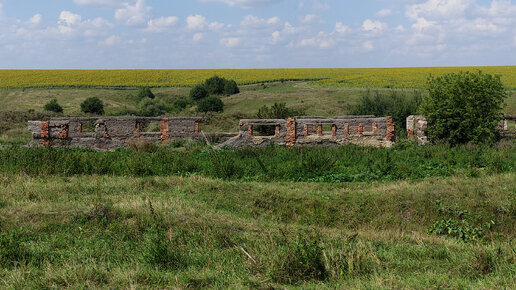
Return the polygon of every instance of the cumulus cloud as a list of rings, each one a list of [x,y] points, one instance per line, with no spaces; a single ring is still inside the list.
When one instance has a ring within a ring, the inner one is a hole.
[[[232,48],[235,47],[240,44],[240,38],[235,37],[232,37],[228,38],[223,38],[220,40],[220,44],[228,48]]]
[[[202,40],[204,38],[204,34],[202,33],[195,33],[192,38],[193,41],[196,42]]]
[[[239,23],[243,26],[252,26],[257,27],[267,25],[274,25],[280,23],[280,19],[277,17],[272,17],[268,19],[259,18],[259,17],[252,15],[248,15]]]
[[[369,19],[367,19],[363,22],[362,27],[362,28],[364,31],[373,32],[379,32],[387,28],[387,24],[379,21],[373,21]]]
[[[204,16],[198,15],[191,15],[186,18],[187,28],[190,30],[202,30],[208,24],[206,19]]]
[[[151,7],[147,6],[145,0],[138,0],[132,5],[126,2],[123,3],[123,7],[116,10],[115,13],[115,19],[128,25],[139,25],[147,22],[148,17]]]
[[[350,31],[351,30],[350,27],[345,25],[341,22],[337,22],[335,26],[335,32],[340,33],[345,33]]]
[[[419,4],[410,5],[407,9],[406,15],[413,19],[417,19],[422,17],[431,18],[448,18],[457,17],[463,15],[466,10],[469,6],[475,2],[475,0],[430,0]]]
[[[127,1],[125,0],[74,0],[74,2],[76,5],[85,6],[115,6],[120,5],[125,2]]]
[[[171,27],[177,24],[179,20],[179,18],[174,16],[171,16],[167,17],[162,17],[154,19],[152,19],[148,21],[146,31],[153,32],[162,32],[167,30]]]
[[[201,0],[201,2],[217,2],[224,3],[230,6],[235,6],[247,8],[254,7],[262,5],[271,4],[283,1],[281,0]]]
[[[99,46],[112,46],[117,44],[121,42],[121,38],[115,35],[113,35],[99,42]]]
[[[81,23],[82,19],[81,15],[75,14],[71,12],[67,11],[62,11],[60,14],[58,22],[58,28],[60,33],[71,33],[73,29],[73,26],[75,26]]]
[[[383,10],[379,10],[375,15],[377,17],[384,18],[382,17],[387,17],[393,14],[393,11],[389,9],[381,9]]]
[[[30,18],[28,22],[30,23],[28,24],[35,25],[39,25],[41,23],[42,19],[42,15],[40,14],[36,14]]]
[[[308,14],[306,15],[300,19],[300,22],[304,24],[309,24],[316,20],[317,19],[317,15],[313,14]]]

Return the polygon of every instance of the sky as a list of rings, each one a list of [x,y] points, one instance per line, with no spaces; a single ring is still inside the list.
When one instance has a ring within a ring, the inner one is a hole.
[[[510,0],[307,0],[300,1],[282,0],[30,0],[0,0],[0,69],[159,69],[238,68],[389,67],[516,65],[516,3]]]

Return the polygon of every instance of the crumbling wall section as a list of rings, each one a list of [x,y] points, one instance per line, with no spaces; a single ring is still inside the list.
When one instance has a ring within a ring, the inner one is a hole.
[[[389,147],[395,142],[395,131],[394,124],[391,117],[385,117],[379,118],[372,116],[344,116],[342,117],[327,118],[321,117],[302,117],[290,118],[286,120],[282,119],[245,119],[240,121],[240,131],[239,135],[220,145],[219,148],[226,146],[236,148],[247,147],[266,146],[271,143],[286,147],[303,146],[338,146],[346,144],[352,144],[368,146],[385,147]],[[254,133],[254,129],[258,126],[273,126],[277,126],[275,135],[266,136],[260,136]]]
[[[49,120],[41,121],[28,121],[28,127],[32,134],[32,140],[28,146],[80,147],[101,150],[112,150],[119,147],[127,147],[132,140],[137,139],[143,139],[154,143],[184,139],[200,139],[199,128],[200,117],[176,117],[156,118],[134,117],[76,118],[72,117],[70,118],[53,118]]]

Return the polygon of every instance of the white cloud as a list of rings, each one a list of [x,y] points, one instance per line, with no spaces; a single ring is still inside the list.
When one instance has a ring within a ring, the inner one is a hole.
[[[191,15],[186,18],[187,28],[190,30],[202,30],[207,24],[206,18],[200,15]]]
[[[30,18],[28,22],[29,22],[29,24],[33,25],[37,25],[41,23],[42,19],[42,15],[40,14],[36,14]]]
[[[211,22],[208,26],[209,30],[214,31],[219,31],[225,28],[227,26],[223,23],[217,22]]]
[[[202,33],[195,33],[192,38],[193,41],[196,42],[202,40],[204,38],[204,34]]]
[[[228,48],[231,48],[237,46],[240,42],[240,38],[232,37],[228,38],[224,38],[220,40],[220,44]]]
[[[349,27],[345,25],[341,22],[337,22],[335,26],[335,31],[338,33],[345,33],[350,31],[351,30],[350,27]]]
[[[272,44],[276,44],[281,41],[282,37],[281,39],[281,33],[278,31],[274,31],[271,35],[271,42]]]
[[[317,19],[317,15],[313,14],[308,14],[306,15],[300,19],[300,22],[304,24],[309,24],[316,20]]]
[[[153,32],[162,32],[177,24],[178,20],[179,21],[178,17],[172,16],[168,16],[170,17],[163,17],[149,20],[147,26],[146,31]]]
[[[113,6],[120,5],[125,2],[127,1],[125,0],[74,0],[74,2],[76,5],[85,6]]]
[[[383,9],[379,11],[375,14],[376,17],[380,17],[381,18],[389,16],[393,14],[393,11],[389,9]]]
[[[99,42],[99,45],[102,46],[112,46],[117,44],[121,42],[121,38],[117,36],[113,35]]]
[[[70,33],[74,30],[73,29],[72,27],[77,25],[81,23],[82,19],[81,15],[75,14],[71,12],[67,11],[62,11],[60,14],[58,22],[58,28],[59,32],[64,34],[66,33]]]
[[[417,19],[416,23],[412,25],[412,28],[419,33],[426,29],[428,29],[434,27],[436,24],[437,23],[433,21],[429,21],[422,17]]]
[[[123,22],[128,25],[139,25],[145,23],[148,18],[148,15],[152,7],[147,6],[145,0],[137,0],[134,6],[126,2],[123,3],[123,8],[120,8],[115,11],[115,20]]]
[[[371,41],[367,41],[363,43],[362,46],[364,50],[369,52],[370,51],[374,50],[374,46],[372,42]]]
[[[387,24],[379,21],[373,21],[369,19],[367,19],[363,22],[362,27],[362,29],[365,31],[376,32],[374,33],[379,32],[383,30],[387,27]]]
[[[249,26],[258,27],[268,25],[274,25],[280,23],[280,18],[276,17],[272,17],[268,19],[259,18],[259,17],[252,15],[248,15],[241,21],[240,25],[243,26]]]
[[[423,17],[430,18],[441,18],[448,19],[459,16],[463,15],[467,8],[476,1],[474,0],[429,0],[425,2],[420,4],[416,4],[408,6],[406,14],[409,18],[416,19]]]
[[[201,2],[217,2],[224,3],[230,6],[237,6],[246,8],[269,4],[280,2],[282,0],[201,0]]]

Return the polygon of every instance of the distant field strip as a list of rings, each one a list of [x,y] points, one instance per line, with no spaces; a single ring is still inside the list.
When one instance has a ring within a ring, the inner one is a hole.
[[[137,87],[141,86],[164,87],[192,86],[216,74],[220,76],[236,80],[240,84],[246,84],[287,80],[304,80],[316,85],[335,87],[362,87],[385,88],[422,88],[429,74],[438,75],[452,72],[481,70],[485,73],[501,75],[503,83],[509,88],[516,89],[516,66],[493,66],[489,67],[444,67],[422,68],[382,68],[360,69],[208,69],[186,70],[0,70],[0,88],[55,87]]]

